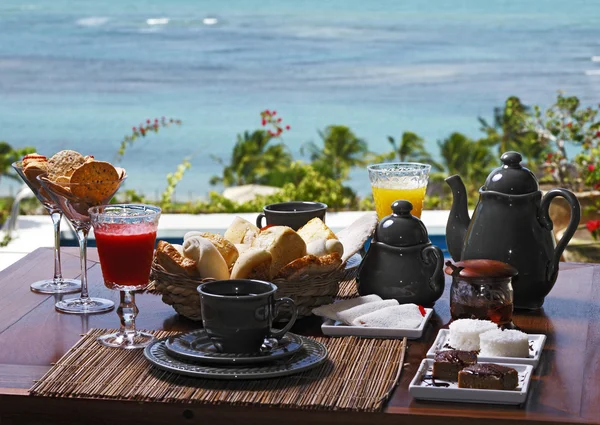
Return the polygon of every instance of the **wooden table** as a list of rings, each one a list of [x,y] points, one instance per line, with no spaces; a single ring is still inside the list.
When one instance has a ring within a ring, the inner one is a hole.
[[[398,387],[383,413],[366,413],[290,410],[271,408],[211,406],[185,406],[160,403],[149,403],[58,399],[28,396],[28,388],[49,369],[49,365],[58,359],[90,328],[109,328],[119,326],[116,312],[86,316],[58,314],[54,309],[55,297],[31,293],[28,287],[31,282],[50,276],[52,268],[52,251],[42,247],[0,273],[0,424],[98,424],[103,423],[117,424],[238,423],[264,425],[268,423],[306,424],[310,423],[381,424],[513,424],[520,420],[531,424],[600,423],[600,265],[562,263],[557,284],[547,299],[542,312],[515,314],[515,322],[528,333],[545,333],[548,338],[525,405],[520,407],[415,401],[409,394],[407,388],[428,348],[432,343],[439,328],[449,321],[448,280],[444,297],[436,304],[434,317],[421,340],[410,342],[406,359],[408,363],[403,372]],[[138,327],[148,329],[183,330],[195,328],[198,324],[178,316],[157,296],[146,294],[137,297],[140,313],[137,320]],[[117,303],[118,294],[103,287],[96,249],[89,249],[90,295],[109,298]],[[63,268],[65,277],[77,277],[79,265],[78,253],[74,248],[63,249]],[[315,333],[319,325],[317,317],[300,321],[295,328],[296,332]]]

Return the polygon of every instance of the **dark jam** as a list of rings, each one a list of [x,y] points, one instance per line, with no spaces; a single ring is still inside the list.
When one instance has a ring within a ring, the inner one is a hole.
[[[476,306],[463,304],[458,302],[451,302],[451,314],[454,319],[463,319],[461,318],[473,319],[490,320],[499,325],[506,325],[511,323],[513,308],[513,303],[507,304],[485,305]]]

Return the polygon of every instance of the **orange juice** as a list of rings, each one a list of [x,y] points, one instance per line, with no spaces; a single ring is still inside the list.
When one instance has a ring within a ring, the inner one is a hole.
[[[388,188],[372,186],[374,201],[379,220],[380,220],[392,213],[391,206],[394,201],[399,200],[406,200],[412,203],[413,207],[411,214],[417,217],[421,217],[423,202],[426,191],[426,186],[415,188]]]

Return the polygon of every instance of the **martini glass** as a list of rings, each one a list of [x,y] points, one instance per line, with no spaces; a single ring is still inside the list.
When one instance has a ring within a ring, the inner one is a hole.
[[[59,183],[51,181],[41,174],[37,179],[50,198],[56,203],[59,209],[69,221],[75,230],[79,244],[80,250],[81,276],[81,294],[79,298],[63,299],[55,304],[56,311],[73,314],[85,314],[100,313],[112,310],[114,306],[113,301],[89,296],[87,273],[87,239],[91,224],[89,209],[92,207],[109,203],[112,198],[126,178],[126,174],[117,180],[111,181],[76,183]]]
[[[60,250],[60,225],[62,217],[62,213],[55,203],[41,187],[38,181],[34,178],[37,176],[32,174],[28,177],[23,170],[21,161],[12,163],[12,166],[21,178],[27,185],[49,213],[53,223],[54,231],[54,278],[35,282],[30,285],[30,290],[37,293],[50,294],[63,294],[79,292],[81,289],[81,281],[74,279],[66,279],[62,277]]]
[[[90,209],[90,213],[98,250],[104,281],[107,288],[120,291],[120,304],[117,310],[121,323],[119,331],[98,337],[98,341],[103,345],[116,348],[131,349],[144,347],[154,340],[153,335],[135,329],[135,319],[139,311],[135,303],[135,291],[144,290],[148,285],[153,256],[157,230],[161,209],[155,206],[130,204],[116,204],[94,207]]]

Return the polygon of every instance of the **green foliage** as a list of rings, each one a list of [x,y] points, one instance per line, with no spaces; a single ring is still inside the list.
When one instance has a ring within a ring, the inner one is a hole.
[[[282,187],[285,174],[292,161],[291,155],[283,143],[273,144],[269,142],[280,136],[274,136],[265,130],[257,130],[251,133],[247,132],[237,136],[237,141],[233,149],[229,164],[225,164],[221,158],[213,157],[219,164],[224,165],[222,176],[213,176],[209,182],[214,185],[222,182],[226,187],[249,184],[261,184]]]
[[[442,167],[439,163],[435,161],[425,147],[425,140],[413,132],[403,132],[399,145],[397,145],[394,137],[388,136],[388,142],[392,145],[393,151],[392,158],[397,155],[398,161],[401,162],[414,162],[430,164],[433,170],[440,171]]]
[[[292,166],[298,174],[304,176],[296,183],[290,182],[285,184],[278,193],[267,196],[259,196],[249,202],[238,203],[229,199],[214,191],[210,192],[208,201],[202,202],[182,204],[175,204],[166,209],[167,213],[175,207],[178,212],[197,213],[229,213],[260,212],[265,204],[297,200],[304,200],[308,199],[326,203],[330,210],[337,210],[353,208],[358,208],[358,200],[355,194],[347,187],[337,180],[325,178],[314,168],[309,164],[296,161]]]
[[[305,173],[303,178],[298,184],[288,183],[284,186],[282,191],[274,196],[280,198],[279,202],[291,200],[312,200],[326,203],[332,210],[354,208],[358,206],[358,201],[353,191],[349,188],[343,185],[341,181],[324,176],[312,165],[304,165]]]
[[[372,194],[371,194],[359,200],[359,210],[362,211],[373,211],[376,209],[373,196]]]
[[[503,153],[509,151],[517,151],[521,153],[528,167],[534,171],[538,168],[540,158],[545,157],[549,151],[547,146],[538,142],[537,133],[527,126],[532,117],[530,108],[521,103],[520,99],[515,96],[511,96],[506,101],[504,107],[500,108],[494,108],[494,120],[491,125],[484,119],[480,117],[478,118],[481,125],[481,129],[487,136],[480,141],[490,146],[496,146],[498,149],[497,153],[498,157]]]
[[[494,155],[491,151],[488,145],[481,141],[475,141],[460,133],[455,132],[443,141],[438,142],[443,168],[442,174],[446,176],[455,174],[459,174],[462,178],[468,190],[475,191],[482,185],[490,171],[497,161]]]
[[[158,134],[160,129],[169,127],[174,124],[179,125],[183,124],[181,120],[172,118],[168,119],[162,116],[161,120],[157,118],[153,120],[147,119],[145,123],[141,123],[138,127],[133,127],[131,135],[126,135],[121,142],[115,158],[115,162],[121,161],[126,151],[127,146],[131,146],[138,138],[145,138],[147,134],[153,133]]]
[[[587,187],[600,188],[600,122],[597,118],[599,110],[591,107],[581,108],[579,99],[575,96],[566,96],[561,92],[559,92],[555,103],[544,111],[538,106],[534,106],[534,116],[530,123],[529,127],[537,133],[539,143],[546,147],[551,152],[544,157],[540,157],[540,161],[544,161],[544,167],[558,185],[575,190],[581,190]],[[574,157],[570,157],[567,150],[568,144],[576,146],[580,149]]]
[[[0,178],[3,176],[14,180],[19,181],[18,175],[14,174],[11,165],[13,162],[20,161],[25,155],[30,154],[35,152],[35,148],[31,147],[27,147],[19,149],[15,149],[10,145],[6,142],[0,140]]]
[[[320,146],[313,142],[306,143],[302,149],[302,153],[307,152],[312,162],[312,166],[323,176],[338,181],[343,181],[347,179],[351,168],[359,166],[367,166],[372,155],[369,151],[366,141],[357,137],[347,126],[334,125],[327,127],[324,131],[320,131],[319,134],[324,146]]]
[[[182,179],[186,171],[191,167],[191,163],[189,162],[189,158],[185,158],[181,164],[179,164],[175,172],[167,174],[167,186],[161,197],[160,205],[163,209],[167,209],[171,204],[173,196],[175,192],[175,188]]]
[[[128,189],[126,190],[118,192],[118,200],[117,197],[112,199],[111,203],[128,203],[126,204],[132,203],[143,204],[149,201],[141,194],[134,189]]]

